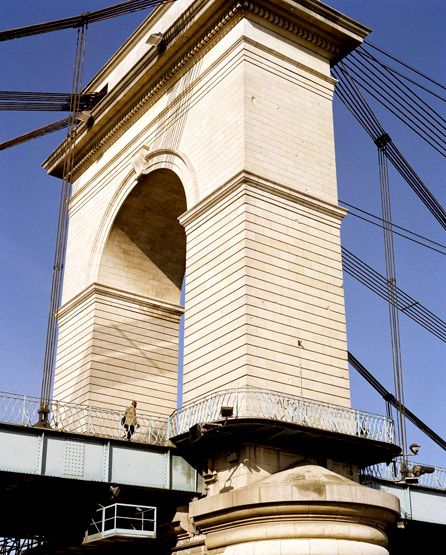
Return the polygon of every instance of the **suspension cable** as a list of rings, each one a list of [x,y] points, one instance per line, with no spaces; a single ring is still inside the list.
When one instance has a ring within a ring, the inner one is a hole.
[[[395,285],[394,300],[397,308],[421,326],[441,340],[446,342],[446,322],[427,309],[417,300],[412,297]],[[388,302],[388,295],[386,278],[344,247],[341,246],[343,267],[344,271]]]
[[[439,243],[392,222],[392,233],[438,253],[441,254],[446,255],[446,245]],[[343,205],[349,208],[348,214],[371,224],[382,228],[384,220],[378,216],[343,200],[339,199],[339,202]],[[354,211],[357,211],[368,216],[378,221],[374,221],[364,216],[355,213]],[[398,232],[395,228],[400,230],[403,232]]]
[[[340,63],[337,67],[333,69],[333,74],[337,78],[338,82],[336,89],[336,94],[373,140],[376,142],[379,138],[387,135],[365,99],[361,94],[347,69]],[[446,229],[446,213],[444,209],[413,169],[393,142],[389,137],[385,153],[389,160],[412,189],[444,229]]]
[[[36,35],[61,30],[72,28],[81,28],[87,25],[123,15],[169,3],[175,2],[177,0],[129,0],[95,11],[87,12],[79,15],[66,18],[8,30],[0,32],[0,41],[4,41]]]
[[[348,70],[353,81],[361,87],[376,100],[440,154],[446,158],[446,142],[444,139],[444,134],[435,123],[429,121],[430,126],[426,125],[425,118],[431,117],[428,112],[422,113],[416,109],[407,109],[411,105],[405,103],[399,99],[400,94],[395,92],[390,86],[380,85],[380,78],[376,76],[370,77],[365,73],[363,69],[356,66],[355,60],[343,63],[343,67]]]
[[[348,360],[350,364],[383,398],[386,402],[391,404],[398,411],[402,411],[409,421],[410,421],[438,445],[443,449],[446,450],[446,441],[436,433],[412,412],[404,405],[399,402],[373,375],[351,352],[348,352]]]
[[[54,132],[69,127],[71,118],[70,116],[39,128],[16,137],[0,143],[0,151],[1,151],[36,138],[41,137]]]
[[[446,86],[433,79],[433,78],[423,73],[400,59],[389,53],[385,51],[373,43],[366,39],[365,43],[369,46],[380,52],[386,56],[402,65],[422,77],[441,88],[446,90]]]
[[[380,95],[380,98],[387,97],[387,101],[393,106],[405,117],[411,121],[415,120],[425,127],[425,132],[428,136],[433,135],[443,141],[446,119],[439,113],[419,95],[414,91],[412,87],[408,87],[400,78],[387,71],[383,71],[379,65],[373,63],[373,59],[366,55],[361,50],[350,55],[346,65],[351,71],[355,72],[356,77],[362,80],[371,88]]]
[[[444,102],[446,102],[446,98],[429,89],[420,83],[412,79],[406,75],[383,63],[366,49],[363,47],[359,47],[352,53],[356,56],[358,55],[368,62],[368,65],[371,70],[379,71],[381,69],[380,73],[386,76],[390,76],[395,81],[399,83],[405,90],[407,94],[412,94],[423,104],[434,111],[432,107],[418,94],[417,94],[413,88],[408,86],[407,82],[411,83],[431,95]],[[440,116],[443,120],[445,119],[441,116]]]
[[[72,92],[70,100],[70,115],[64,155],[63,170],[63,181],[60,196],[57,235],[54,259],[49,309],[41,391],[41,395],[39,411],[39,425],[44,427],[49,425],[49,418],[52,386],[54,377],[56,346],[58,333],[57,312],[60,306],[68,227],[68,202],[71,192],[72,173],[74,165],[74,155],[76,139],[76,129],[77,125],[76,114],[79,110],[81,85],[84,66],[87,34],[87,23],[78,28],[74,69],[72,83]]]
[[[70,111],[71,93],[43,92],[7,91],[0,91],[0,110],[5,111]],[[107,91],[107,86],[102,91],[80,95],[78,110],[90,110],[104,97]]]
[[[374,63],[378,65],[382,68],[386,70],[386,72],[390,73],[401,78],[406,82],[408,82],[438,99],[446,103],[446,98],[438,94],[426,86],[417,81],[406,74],[384,63],[380,60],[372,55],[366,48],[362,47],[357,47],[356,52],[361,52],[361,54],[373,59]]]
[[[391,203],[387,159],[385,152],[387,146],[387,142],[383,141],[378,143],[378,151],[380,182],[381,203],[384,235],[384,247],[386,266],[386,278],[388,297],[388,303],[391,337],[391,346],[394,377],[394,388],[396,397],[402,408],[404,405],[404,392],[403,369],[400,339],[399,315],[396,298],[396,285],[397,281],[394,248],[392,230],[392,218]],[[404,457],[407,452],[407,441],[405,417],[404,410],[398,411],[397,425],[399,445],[401,446]]]

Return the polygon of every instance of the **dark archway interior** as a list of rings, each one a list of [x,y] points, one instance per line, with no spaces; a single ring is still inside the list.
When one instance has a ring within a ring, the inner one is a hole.
[[[123,290],[146,296],[156,300],[179,304],[180,294],[185,268],[185,258],[186,240],[184,230],[177,219],[187,209],[185,194],[180,180],[172,171],[161,169],[143,177],[124,202],[114,222],[104,251],[99,274],[99,282]]]

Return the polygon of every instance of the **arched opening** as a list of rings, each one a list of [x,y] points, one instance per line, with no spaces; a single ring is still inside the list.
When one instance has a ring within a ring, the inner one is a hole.
[[[142,177],[123,203],[112,225],[102,255],[97,279],[90,393],[90,403],[122,408],[132,400],[137,400],[139,410],[162,415],[170,414],[177,406],[179,324],[183,309],[180,303],[181,290],[185,269],[186,241],[184,229],[177,219],[186,209],[186,199],[182,183],[175,173],[166,169],[158,169]]]
[[[186,211],[186,199],[181,182],[172,171],[160,169],[144,176],[128,196],[115,219],[107,241],[101,263],[98,281],[109,286],[146,296],[157,300],[179,305],[181,288],[185,269],[185,246],[186,242],[184,229],[177,220],[178,216]]]

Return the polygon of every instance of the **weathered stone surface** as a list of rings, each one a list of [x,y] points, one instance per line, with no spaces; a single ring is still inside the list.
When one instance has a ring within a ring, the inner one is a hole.
[[[93,111],[94,126],[79,128],[75,158],[73,194],[69,202],[69,231],[54,394],[59,399],[124,408],[132,398],[145,410],[166,415],[175,409],[181,284],[186,267],[186,310],[184,368],[184,400],[193,401],[213,391],[230,387],[257,387],[349,407],[350,402],[339,230],[344,211],[338,206],[333,138],[332,101],[335,83],[329,67],[360,43],[368,30],[316,0],[179,0],[157,8],[91,83],[86,92],[100,91],[107,83],[109,93]],[[302,459],[298,453],[280,453],[265,446],[244,447],[242,463],[231,469],[217,450],[208,456],[216,476],[205,498],[191,504],[189,513],[177,514],[176,528],[179,540],[175,553],[186,555],[386,555],[386,526],[394,520],[399,509],[394,497],[360,486],[344,476],[357,477],[357,467],[329,460],[340,475]],[[45,163],[49,171],[60,175],[64,150],[60,149]],[[152,33],[163,33],[163,48],[158,52],[147,40]]]
[[[91,83],[89,93],[108,85],[108,95],[94,110],[95,125],[79,129],[73,194],[69,202],[70,223],[61,314],[55,392],[61,399],[109,405],[132,397],[164,414],[175,408],[171,386],[175,380],[177,331],[162,318],[132,318],[135,304],[128,296],[128,309],[123,308],[125,294],[144,297],[146,303],[166,303],[180,314],[179,293],[186,259],[186,320],[184,374],[184,400],[191,401],[217,388],[240,386],[266,387],[348,407],[349,393],[339,234],[340,221],[344,213],[337,205],[332,112],[333,81],[329,64],[359,43],[366,29],[317,2],[237,2],[179,0],[156,10]],[[96,299],[81,316],[70,308],[97,285],[122,292],[115,320]],[[164,33],[164,50],[161,56],[147,41],[151,33]],[[48,170],[59,173],[63,151],[57,151],[47,162]],[[148,381],[159,382],[159,392],[145,386]],[[188,241],[177,222],[180,213]],[[107,396],[107,382],[112,384],[113,396]],[[147,380],[135,376],[134,372],[147,373]]]
[[[358,484],[327,469],[314,465],[303,465],[273,475],[241,488],[190,503],[190,513],[196,525],[206,536],[206,546],[210,553],[222,548],[222,553],[239,554],[314,553],[323,555],[336,553],[342,555],[357,553],[370,555],[387,553],[386,527],[396,519],[399,513],[399,504],[394,496]]]

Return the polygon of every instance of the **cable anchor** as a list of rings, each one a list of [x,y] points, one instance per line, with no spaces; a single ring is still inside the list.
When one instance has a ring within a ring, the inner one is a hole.
[[[374,139],[374,142],[378,148],[384,150],[385,148],[392,140],[388,133],[385,133]]]

